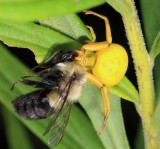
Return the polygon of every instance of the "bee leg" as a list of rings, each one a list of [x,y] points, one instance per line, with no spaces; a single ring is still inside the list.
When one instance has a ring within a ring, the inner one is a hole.
[[[39,81],[36,81],[23,79],[21,80],[19,80],[14,83],[11,88],[11,92],[13,90],[14,86],[18,83],[20,83],[31,86],[35,88],[46,88],[50,89],[51,88],[56,87],[56,86],[55,82],[51,82],[46,80]]]
[[[108,90],[107,87],[92,74],[88,73],[88,81],[92,82],[94,84],[101,89],[102,99],[103,99],[104,111],[104,120],[102,125],[97,131],[100,135],[103,131],[105,127],[108,116],[110,112],[110,102],[108,94]]]
[[[14,82],[11,88],[11,92],[14,88],[15,84],[22,82],[20,81],[22,80],[17,80],[19,81]]]
[[[50,69],[46,69],[32,75],[27,76],[23,76],[22,79],[28,78],[29,77],[33,77],[42,76],[49,72],[51,69],[49,68]]]
[[[25,72],[23,73],[28,73],[35,70],[37,68],[41,67],[41,65],[38,65]]]
[[[40,64],[25,72],[23,73],[28,73],[36,69],[36,68],[43,67],[50,67],[50,63],[54,57],[58,54],[60,50],[59,50],[55,52],[42,64]]]

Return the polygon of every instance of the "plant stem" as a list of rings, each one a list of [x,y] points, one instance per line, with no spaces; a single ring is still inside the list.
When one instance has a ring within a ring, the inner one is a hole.
[[[130,46],[132,53],[135,65],[136,72],[138,83],[140,98],[140,103],[139,107],[141,107],[140,113],[139,113],[142,119],[143,126],[144,132],[145,145],[146,149],[158,149],[158,147],[157,140],[153,139],[150,135],[150,131],[153,113],[154,111],[154,89],[152,77],[152,71],[150,63],[150,58],[145,46],[139,21],[135,7],[132,0],[126,0],[128,4],[131,8],[132,9],[132,13],[122,13],[123,20],[126,28],[126,32],[128,37]]]

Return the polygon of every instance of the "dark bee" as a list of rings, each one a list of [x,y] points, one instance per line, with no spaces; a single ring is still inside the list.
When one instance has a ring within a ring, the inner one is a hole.
[[[75,58],[79,54],[75,51],[71,51],[62,53],[54,58],[55,59],[50,58],[42,65],[37,66],[40,67],[44,67],[47,68],[33,75],[29,76],[25,76],[20,80],[14,83],[11,90],[13,90],[15,83],[22,83],[36,88],[40,88],[40,90],[21,96],[12,101],[12,104],[18,114],[26,119],[34,120],[43,119],[53,115],[53,117],[44,134],[45,136],[49,131],[49,143],[51,146],[55,146],[59,143],[63,136],[69,117],[72,105],[80,97],[82,89],[87,80],[87,73],[79,64],[75,63]],[[42,79],[39,81],[28,80],[25,78],[31,77],[35,77],[39,75]],[[38,67],[36,67],[31,70],[33,70]]]

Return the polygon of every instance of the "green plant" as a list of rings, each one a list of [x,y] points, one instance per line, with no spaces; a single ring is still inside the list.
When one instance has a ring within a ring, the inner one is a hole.
[[[158,32],[160,28],[159,14],[158,10],[160,3],[158,0],[151,2],[148,0],[141,0],[142,13],[147,44],[150,53],[147,52],[139,22],[133,1],[129,0],[106,0],[107,3],[112,6],[115,10],[121,14],[125,26],[128,39],[134,61],[138,84],[139,93],[128,79],[125,76],[120,83],[114,86],[109,88],[111,101],[111,112],[107,122],[107,125],[104,131],[100,136],[95,133],[103,121],[101,96],[99,91],[93,84],[87,84],[84,89],[82,96],[79,102],[86,112],[92,122],[93,126],[91,124],[84,113],[76,106],[73,107],[68,126],[64,137],[61,143],[56,148],[61,148],[65,149],[72,148],[86,149],[95,148],[111,148],[126,149],[130,148],[127,139],[124,127],[120,103],[120,97],[134,103],[142,121],[144,136],[145,148],[148,149],[152,148],[157,149],[159,148],[160,112],[160,108],[159,104],[160,98],[159,85],[160,81],[159,76],[159,67],[160,36]],[[82,41],[85,42],[84,39],[91,39],[91,35],[83,23],[75,13],[87,9],[97,6],[106,2],[103,0],[80,0],[76,1],[68,0],[69,1],[62,0],[60,1],[56,0],[52,1],[48,0],[43,1],[29,0],[20,1],[16,0],[12,1],[9,0],[5,2],[0,2],[0,40],[1,40],[8,45],[18,47],[31,49],[36,56],[36,60],[39,64],[50,55],[54,51],[58,49],[68,50],[66,49],[79,49],[82,45]],[[24,124],[47,145],[47,136],[42,136],[43,133],[50,119],[48,119],[35,122],[23,120],[15,114],[10,102],[19,95],[32,91],[32,89],[23,85],[17,85],[15,89],[12,93],[9,90],[13,82],[19,79],[28,68],[25,66],[8,52],[1,43],[0,50],[0,81],[2,85],[0,87],[0,97],[2,104]],[[19,140],[13,139],[15,137],[10,135],[9,144],[15,143],[19,145]],[[8,125],[7,128],[9,134],[9,130],[15,129]],[[18,148],[15,144],[15,146],[9,145],[13,148]],[[153,10],[149,7],[154,4]],[[28,141],[27,134],[24,140]],[[152,78],[153,78],[152,74],[154,74],[154,84]],[[155,38],[152,48],[151,47],[154,38]],[[32,148],[30,144],[28,148]],[[23,132],[23,129],[18,132]],[[32,23],[36,21],[39,23]],[[156,39],[155,37],[156,32],[157,34]]]

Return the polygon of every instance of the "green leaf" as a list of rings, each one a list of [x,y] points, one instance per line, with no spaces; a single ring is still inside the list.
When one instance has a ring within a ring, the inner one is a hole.
[[[12,93],[10,90],[11,87],[13,82],[20,78],[22,72],[28,70],[27,68],[16,59],[9,54],[5,48],[1,45],[0,46],[0,58],[3,63],[0,63],[0,82],[5,85],[1,86],[0,87],[0,97],[2,100],[1,102],[5,105],[7,109],[13,113],[24,124],[38,137],[47,145],[48,145],[48,138],[47,136],[43,136],[43,134],[50,120],[50,119],[41,120],[35,121],[29,121],[25,120],[20,117],[15,113],[11,104],[11,101],[16,98],[16,97],[30,92],[34,90],[30,87],[20,84],[16,86]],[[82,149],[91,149],[95,148],[95,149],[99,148],[103,149],[104,148],[99,140],[95,131],[87,118],[81,110],[75,106],[73,106],[68,126],[66,130],[66,132],[62,141],[56,148],[58,149],[62,148],[67,149],[73,148]],[[12,63],[12,68],[11,66]],[[86,138],[87,135],[87,140]]]
[[[80,42],[80,43],[84,43],[85,40],[88,39],[87,37],[89,37],[90,40],[92,38],[90,33],[87,28],[86,28],[84,24],[76,14],[70,14],[68,15],[58,17],[54,17],[46,19],[40,20],[41,25],[43,25],[59,32],[71,38]]]
[[[154,77],[155,91],[155,95],[157,104],[159,104],[160,102],[160,85],[159,87],[160,81],[160,76],[159,78],[160,74],[160,67],[159,69],[160,63],[160,56],[159,54],[155,60],[153,72],[154,72]]]
[[[149,49],[150,52],[151,48],[151,47],[153,43],[153,38],[154,40],[157,34],[160,29],[160,15],[159,11],[160,5],[160,1],[158,0],[151,1],[149,0],[142,0],[140,1],[142,12],[141,10],[142,14],[143,17],[142,17],[144,25],[145,37],[146,42],[147,40],[147,45]]]
[[[142,12],[144,28],[144,30],[148,48],[149,48],[149,52],[150,51],[152,43],[153,43],[153,38],[154,40],[157,34],[160,29],[160,15],[159,11],[160,5],[160,1],[158,0],[151,1],[149,0],[141,0],[140,2],[142,10],[141,12]],[[156,59],[155,58],[153,73],[154,76],[155,92],[157,104],[160,102],[160,85],[159,87],[160,81],[160,68],[159,70],[160,62],[160,55],[158,55]]]
[[[142,124],[140,124],[137,131],[136,137],[134,143],[135,141],[135,149],[144,149],[144,140],[143,133]]]
[[[99,135],[100,138],[102,142],[106,149],[128,149],[130,148],[128,143],[125,131],[122,114],[121,110],[120,99],[120,98],[112,94],[109,94],[110,101],[111,105],[111,110],[107,121],[106,126],[104,130],[101,135]],[[104,119],[103,108],[103,104],[101,94],[99,89],[95,86],[89,83],[84,87],[83,93],[79,101],[82,106],[86,111],[93,124],[94,127],[97,131],[101,126],[102,124]]]
[[[160,31],[159,31],[154,41],[152,48],[150,52],[150,54],[154,60],[156,57],[160,52]]]
[[[72,50],[82,46],[81,45],[81,44],[74,40],[56,31],[50,29],[46,27],[41,26],[36,24],[31,23],[23,24],[13,23],[15,22],[4,21],[0,20],[0,39],[5,43],[11,46],[19,47],[23,48],[27,48],[33,51],[36,57],[38,63],[42,62],[50,53],[51,51],[53,54],[53,50],[61,49],[66,50],[68,50],[65,48],[68,48]]]
[[[127,77],[124,76],[122,80],[116,85],[115,86],[109,87],[109,91],[117,95],[122,98],[132,102],[137,103],[139,100],[139,96],[138,92],[134,86],[127,78]]]
[[[2,108],[3,117],[5,121],[5,127],[6,135],[8,140],[7,141],[10,149],[22,149],[20,148],[27,149],[32,149],[34,148],[29,135],[25,128],[24,127],[15,117],[15,116],[5,108],[1,106]]]
[[[159,138],[160,132],[160,103],[159,103],[156,108],[153,116],[151,128],[151,132],[150,132],[153,138],[155,137],[156,139],[156,137]]]
[[[156,57],[160,52],[160,31],[159,31],[156,37],[152,46],[152,48],[150,52],[151,64],[153,68],[154,63],[154,60]]]
[[[33,21],[48,17],[61,15],[68,14],[75,12],[79,12],[83,10],[89,9],[95,6],[97,6],[102,4],[106,1],[102,0],[59,0],[25,0],[21,1],[17,0],[13,1],[7,1],[1,0],[0,3],[0,18],[3,19],[13,20],[20,21]]]
[[[126,0],[105,0],[108,4],[114,8],[115,10],[121,14],[125,15],[131,13],[132,11],[130,7],[129,8],[129,3],[128,5]]]

